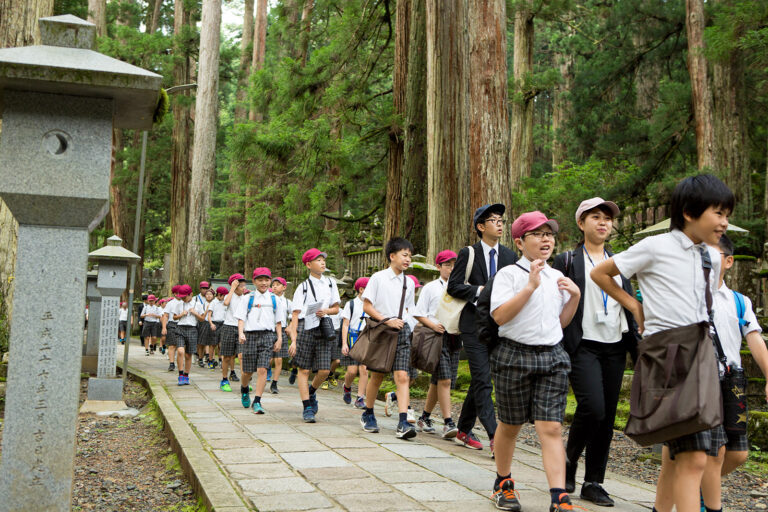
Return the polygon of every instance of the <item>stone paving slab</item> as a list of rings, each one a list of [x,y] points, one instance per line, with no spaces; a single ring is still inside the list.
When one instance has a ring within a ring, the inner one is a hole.
[[[496,467],[487,450],[475,451],[436,435],[420,434],[410,442],[395,438],[396,418],[383,416],[383,404],[377,403],[376,409],[380,432],[374,435],[361,430],[359,422],[361,411],[344,403],[338,390],[318,390],[319,410],[316,424],[305,424],[301,417],[301,404],[296,387],[281,378],[280,393],[272,396],[267,389],[262,399],[266,415],[256,415],[241,406],[238,392],[226,393],[217,389],[221,373],[192,369],[189,386],[178,387],[175,375],[166,371],[167,359],[159,357],[147,357],[137,345],[131,344],[130,367],[145,376],[167,398],[157,401],[165,417],[173,416],[183,424],[174,429],[175,443],[185,451],[210,509],[224,512],[301,510],[405,511],[411,510],[463,512],[496,510],[489,498]],[[516,451],[512,470],[525,510],[548,510],[550,500],[540,452],[521,444]],[[617,502],[615,510],[622,512],[646,512],[653,501],[654,489],[644,483],[609,474],[605,484]],[[574,502],[592,512],[602,509],[578,500],[578,486]]]

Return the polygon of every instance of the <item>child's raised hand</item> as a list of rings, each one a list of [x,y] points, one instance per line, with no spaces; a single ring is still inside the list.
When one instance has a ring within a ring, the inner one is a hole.
[[[544,268],[545,264],[544,260],[540,259],[537,259],[530,263],[529,279],[529,283],[535,290],[539,286],[541,281],[540,272]]]
[[[559,290],[564,290],[568,292],[571,297],[576,297],[580,296],[580,291],[577,285],[569,278],[565,277],[562,277],[557,280]]]

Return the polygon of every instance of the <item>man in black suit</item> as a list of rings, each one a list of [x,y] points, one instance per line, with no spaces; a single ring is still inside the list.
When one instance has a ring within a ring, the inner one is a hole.
[[[474,303],[483,287],[498,270],[517,261],[518,257],[512,250],[500,244],[499,240],[503,234],[505,206],[501,204],[482,205],[476,210],[473,219],[473,225],[480,240],[469,248],[461,249],[447,285],[447,293],[453,297],[467,301],[459,319],[459,327],[464,348],[468,359],[471,377],[471,383],[457,424],[459,431],[456,439],[466,446],[475,449],[482,449],[482,445],[472,432],[476,419],[479,418],[491,441],[491,450],[493,454],[493,439],[497,425],[494,408],[491,396],[492,387],[489,363],[489,351],[487,345],[478,341],[476,310]],[[465,278],[470,249],[474,252],[474,259],[467,284]]]

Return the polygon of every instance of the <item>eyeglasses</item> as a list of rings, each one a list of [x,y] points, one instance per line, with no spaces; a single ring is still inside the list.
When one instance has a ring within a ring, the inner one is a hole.
[[[505,221],[504,219],[500,218],[488,218],[490,219],[486,219],[485,222],[489,222],[498,225],[504,225]]]
[[[527,236],[533,236],[535,239],[540,240],[547,238],[555,239],[558,233],[547,231],[533,231],[525,234],[523,237],[524,238]]]

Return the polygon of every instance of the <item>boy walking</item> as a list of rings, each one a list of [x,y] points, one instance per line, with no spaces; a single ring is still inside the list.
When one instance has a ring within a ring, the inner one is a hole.
[[[219,351],[222,358],[222,379],[220,383],[220,390],[230,393],[231,389],[230,381],[235,382],[240,381],[234,370],[234,360],[239,348],[239,342],[238,321],[234,316],[239,303],[242,299],[245,288],[245,278],[241,274],[237,273],[229,277],[228,282],[230,286],[230,290],[224,298],[223,305],[225,308],[224,323],[221,327]]]
[[[182,299],[173,313],[173,318],[178,321],[177,332],[177,352],[179,371],[179,378],[178,385],[189,385],[189,374],[192,362],[192,356],[195,352],[197,347],[198,333],[197,323],[204,319],[204,308],[199,302],[192,300],[192,288],[188,285],[182,285],[179,289],[178,295]]]
[[[342,356],[340,364],[346,368],[343,386],[343,401],[348,404],[352,403],[351,396],[351,387],[355,378],[359,375],[357,395],[354,404],[359,409],[365,408],[364,402],[368,378],[367,368],[349,356],[349,351],[356,341],[365,324],[365,313],[361,297],[369,281],[368,277],[359,277],[353,285],[357,296],[346,303],[342,313]]]
[[[177,344],[176,337],[177,321],[173,319],[173,312],[175,312],[179,304],[178,293],[180,285],[175,285],[171,287],[172,297],[166,305],[162,319],[162,335],[166,337],[166,344],[168,348],[169,366],[168,371],[175,371],[176,346]]]
[[[285,314],[280,320],[284,330],[288,325],[289,317],[293,310],[292,303],[288,298],[284,296],[287,287],[287,283],[285,279],[281,277],[274,277],[271,283],[271,289],[278,302],[282,304]],[[273,353],[274,370],[272,374],[272,381],[270,387],[271,394],[279,394],[278,383],[282,369],[283,359],[289,357],[289,343],[282,343],[279,351]]]

